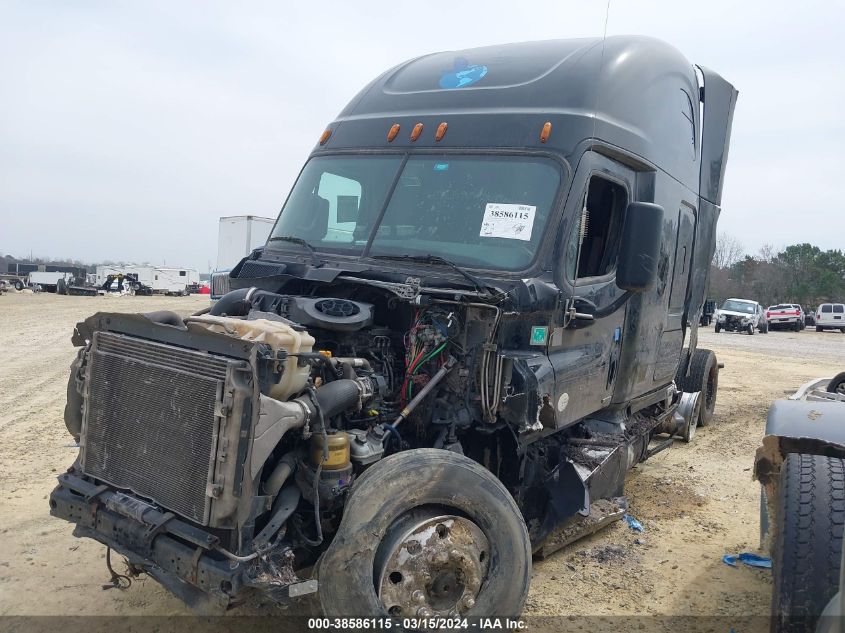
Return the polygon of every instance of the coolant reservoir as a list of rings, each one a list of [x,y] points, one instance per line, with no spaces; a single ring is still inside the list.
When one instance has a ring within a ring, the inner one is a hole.
[[[304,331],[298,331],[283,322],[262,319],[250,320],[208,315],[190,317],[188,322],[198,324],[213,332],[237,337],[244,340],[265,343],[275,351],[284,350],[289,354],[295,354],[301,352],[311,352],[316,339]],[[291,356],[285,362],[284,371],[279,382],[270,388],[269,395],[278,400],[286,400],[298,393],[305,387],[310,373],[310,365],[300,366],[297,356]]]

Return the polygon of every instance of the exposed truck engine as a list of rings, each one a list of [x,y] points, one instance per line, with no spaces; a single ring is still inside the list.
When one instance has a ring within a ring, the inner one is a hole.
[[[228,607],[252,590],[281,603],[316,592],[325,615],[448,616],[520,614],[527,596],[532,555],[546,555],[566,543],[554,536],[591,516],[595,527],[624,513],[624,480],[630,468],[712,421],[719,367],[714,354],[696,346],[736,91],[716,74],[702,70],[711,120],[701,128],[697,103],[704,94],[695,71],[675,49],[645,37],[510,45],[416,59],[375,80],[329,127],[299,177],[266,244],[230,271],[231,291],[207,310],[185,318],[171,312],[131,315],[100,312],[77,325],[73,340],[80,350],[71,372],[65,421],[81,452],[50,497],[51,513],[77,524],[75,534],[96,539],[127,558],[130,573],[147,573],[195,608]],[[652,86],[621,105],[602,101],[597,123],[586,127],[557,87],[579,85],[583,91],[633,84]],[[668,125],[654,116],[680,90],[689,102]],[[624,120],[636,120],[647,143],[631,138]],[[478,113],[478,99],[500,101],[494,112]],[[431,109],[452,110],[447,123]]]

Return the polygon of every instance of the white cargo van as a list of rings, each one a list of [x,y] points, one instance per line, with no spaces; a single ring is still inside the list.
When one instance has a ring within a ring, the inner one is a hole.
[[[845,304],[841,303],[823,303],[818,306],[815,317],[816,331],[820,332],[826,329],[838,329],[845,334]]]

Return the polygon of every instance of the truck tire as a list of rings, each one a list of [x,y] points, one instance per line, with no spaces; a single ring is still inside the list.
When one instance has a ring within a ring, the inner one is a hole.
[[[67,285],[64,279],[58,279],[56,286],[56,294],[63,295],[67,295]]]
[[[427,614],[437,616],[455,609],[461,616],[480,615],[518,616],[523,610],[531,576],[531,548],[526,527],[518,506],[502,483],[486,469],[463,455],[444,450],[425,448],[399,452],[372,465],[355,481],[338,532],[318,564],[319,602],[326,617],[377,616],[415,617]],[[479,586],[471,570],[483,570],[483,578],[478,592],[471,589]],[[438,551],[439,538],[451,540],[444,543],[446,550]],[[437,521],[449,516],[433,528],[425,520]],[[392,594],[383,600],[379,594]]]
[[[749,324],[747,327],[747,332],[749,335],[753,335],[755,329],[753,324],[749,323]]]
[[[676,376],[676,385],[683,391],[688,392],[701,391],[701,401],[698,425],[707,427],[712,421],[714,416],[718,386],[718,377],[719,369],[717,359],[713,351],[706,349],[696,349],[690,361],[690,368],[688,376]]]
[[[826,390],[830,393],[837,393],[845,395],[845,372],[841,372],[834,377],[828,384]]]
[[[842,547],[843,525],[845,521],[845,460],[826,456],[802,454],[788,454],[782,466],[776,513],[777,531],[773,555],[772,631],[776,633],[792,633],[815,630],[816,621],[829,601],[838,591]]]
[[[721,331],[721,327],[719,323],[717,322],[715,326],[715,333],[719,333]]]
[[[18,281],[15,281],[14,286],[16,290],[21,291],[24,289],[24,285],[20,280],[16,280]]]
[[[816,326],[816,332],[823,332],[823,328],[820,326]]]

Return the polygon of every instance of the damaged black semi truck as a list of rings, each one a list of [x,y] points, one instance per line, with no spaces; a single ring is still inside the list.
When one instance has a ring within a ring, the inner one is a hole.
[[[94,538],[128,558],[131,573],[146,572],[194,607],[229,606],[252,590],[282,602],[316,591],[325,615],[463,616],[520,614],[527,596],[532,557],[558,528],[622,493],[626,470],[712,419],[719,370],[713,353],[695,345],[716,228],[736,91],[716,73],[692,66],[675,48],[646,37],[611,38],[514,44],[424,56],[391,69],[364,88],[325,130],[288,197],[267,244],[231,270],[231,291],[204,314],[97,314],[78,324],[72,341],[80,348],[69,383],[66,423],[80,444],[79,456],[50,496],[51,513],[76,524],[75,535]]]

